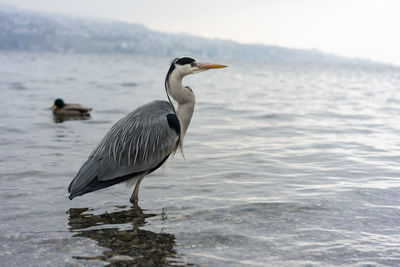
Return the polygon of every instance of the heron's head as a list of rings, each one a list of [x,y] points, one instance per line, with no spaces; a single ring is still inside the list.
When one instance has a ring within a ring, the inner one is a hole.
[[[57,108],[61,108],[65,106],[65,104],[63,100],[59,98],[55,100],[54,103],[50,108],[53,109],[57,107]]]
[[[180,57],[173,60],[166,76],[165,81],[165,87],[169,101],[172,104],[171,100],[169,98],[169,94],[179,103],[183,103],[189,101],[194,101],[194,95],[191,89],[187,87],[182,87],[182,78],[187,75],[197,73],[211,69],[223,68],[228,66],[218,64],[197,62],[197,60],[191,57],[185,57]],[[185,88],[189,90],[180,90],[180,88]]]
[[[228,66],[218,64],[208,63],[199,62],[195,59],[194,58],[185,56],[186,57],[179,57],[173,60],[173,61],[168,72],[168,76],[172,74],[172,73],[176,73],[180,76],[183,77],[190,74],[194,74],[197,73],[211,69],[222,68],[226,67]]]

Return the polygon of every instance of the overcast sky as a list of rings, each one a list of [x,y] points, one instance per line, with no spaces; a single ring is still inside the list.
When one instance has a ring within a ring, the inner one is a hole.
[[[92,17],[116,19],[122,21],[140,23],[151,29],[167,32],[180,33],[188,33],[210,38],[228,39],[244,43],[255,43],[307,49],[316,48],[324,52],[351,57],[360,57],[400,65],[400,0],[247,0],[144,0],[35,0],[0,0],[1,3],[8,3],[22,8]]]

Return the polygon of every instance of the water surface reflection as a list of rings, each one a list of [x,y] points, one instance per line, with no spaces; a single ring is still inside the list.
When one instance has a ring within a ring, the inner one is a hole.
[[[147,218],[157,216],[154,214],[147,214],[138,207],[117,207],[121,210],[109,213],[95,214],[95,211],[87,208],[72,208],[68,210],[69,218],[69,231],[74,233],[72,237],[82,237],[89,238],[96,241],[99,246],[110,249],[105,251],[102,255],[90,256],[78,256],[73,257],[80,260],[98,260],[110,262],[110,266],[119,266],[144,265],[149,266],[172,265],[176,266],[183,265],[179,262],[175,248],[176,244],[176,239],[173,234],[165,233],[157,233],[141,229],[146,223]],[[161,215],[161,220],[165,217]]]
[[[71,115],[57,114],[53,114],[53,121],[56,123],[61,123],[65,121],[76,120],[86,120],[91,119],[91,116],[89,115]]]

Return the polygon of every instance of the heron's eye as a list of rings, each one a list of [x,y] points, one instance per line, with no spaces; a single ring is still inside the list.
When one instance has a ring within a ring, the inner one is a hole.
[[[195,67],[196,65],[197,64],[193,62],[192,64],[191,62],[191,67]]]

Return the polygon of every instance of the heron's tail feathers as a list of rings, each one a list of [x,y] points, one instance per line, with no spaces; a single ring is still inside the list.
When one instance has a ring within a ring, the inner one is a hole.
[[[148,170],[135,172],[120,176],[111,177],[108,179],[104,179],[104,176],[102,176],[102,165],[105,163],[101,160],[93,161],[90,159],[83,165],[69,186],[68,191],[70,194],[69,198],[72,199],[78,196],[114,185],[132,179],[132,183],[137,180],[134,178],[139,178],[140,176],[144,176],[156,170],[166,161],[169,156],[169,153],[164,159],[159,162],[156,166]]]
[[[139,173],[133,173],[135,174],[131,174],[124,176],[115,178],[110,180],[102,181],[98,180],[96,176],[90,183],[80,190],[79,191],[71,192],[71,193],[69,197],[71,200],[76,197],[79,196],[108,187],[112,186],[119,183],[124,182],[130,179],[136,175],[141,174]]]
[[[108,187],[112,186],[119,183],[127,181],[140,175],[145,175],[148,173],[153,171],[153,169],[149,171],[142,171],[130,173],[126,175],[118,176],[114,177],[110,177],[110,179],[99,179],[99,176],[101,176],[101,168],[104,161],[92,161],[90,158],[81,168],[69,186],[68,191],[70,193],[69,200],[79,196]],[[168,157],[168,156],[159,164],[161,165]],[[158,165],[154,170],[159,167]]]
[[[79,196],[86,193],[86,188],[93,184],[93,181],[97,180],[97,177],[100,169],[100,165],[99,162],[92,161],[90,158],[80,169],[75,177],[70,184],[68,188],[68,191],[70,194],[69,198],[72,199],[77,196]]]

